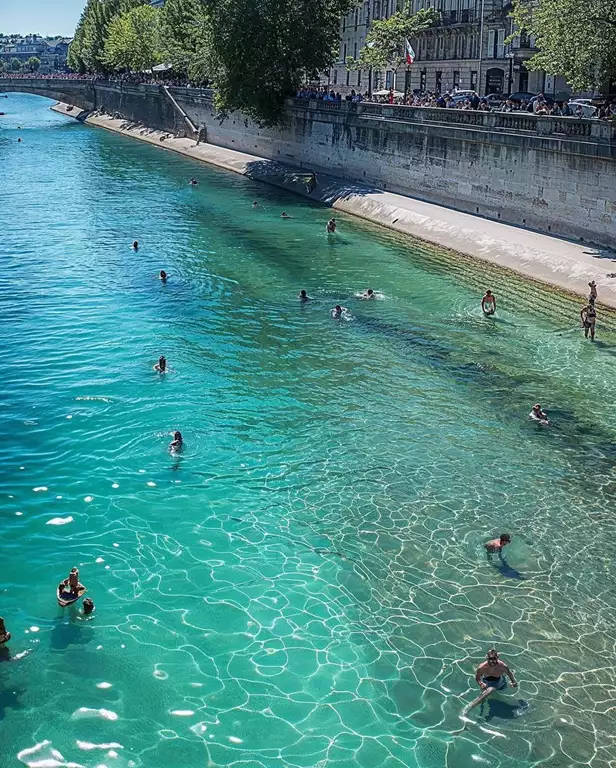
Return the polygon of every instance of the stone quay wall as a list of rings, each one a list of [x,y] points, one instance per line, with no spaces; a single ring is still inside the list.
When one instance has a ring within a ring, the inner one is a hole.
[[[206,142],[317,172],[321,171],[367,187],[390,191],[538,231],[612,247],[616,241],[616,125],[605,121],[555,117],[538,117],[528,113],[491,113],[390,105],[323,102],[289,99],[284,125],[264,129],[237,112],[221,120],[215,109],[212,91],[148,85],[122,85],[105,82],[85,83],[32,78],[13,81],[0,79],[0,90],[22,90],[58,98],[86,109],[104,109],[107,113],[180,135],[192,135],[191,126],[201,128]]]

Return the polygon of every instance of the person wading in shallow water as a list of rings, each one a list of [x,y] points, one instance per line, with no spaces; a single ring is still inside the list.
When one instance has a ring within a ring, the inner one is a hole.
[[[594,341],[595,337],[595,327],[597,315],[594,303],[594,300],[591,299],[587,305],[581,309],[580,316],[585,334],[585,338],[589,338],[589,331],[591,341]]]
[[[507,664],[500,660],[498,653],[495,649],[490,649],[486,656],[486,660],[477,666],[475,677],[476,682],[485,694],[489,689],[491,693],[496,690],[504,690],[507,686],[507,682],[505,678],[508,677],[512,687],[517,687],[518,684],[512,672],[507,665]]]
[[[496,297],[488,289],[482,299],[481,306],[483,312],[487,315],[491,315],[495,313],[496,309]]]

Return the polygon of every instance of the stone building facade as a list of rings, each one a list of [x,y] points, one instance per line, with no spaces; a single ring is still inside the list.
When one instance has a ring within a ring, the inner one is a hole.
[[[513,31],[510,0],[410,0],[413,12],[433,5],[441,14],[440,23],[411,40],[417,60],[407,69],[406,65],[397,71],[348,71],[345,64],[348,57],[357,57],[365,42],[366,33],[373,19],[388,18],[402,7],[402,0],[366,0],[363,4],[349,13],[342,21],[339,60],[327,75],[330,85],[343,93],[354,89],[362,92],[386,89],[393,86],[399,91],[414,90],[445,92],[455,89],[475,90],[482,95],[492,93],[512,93],[517,91],[544,92],[560,98],[569,95],[564,79],[547,76],[544,72],[527,70],[525,63],[536,50],[531,39],[524,35],[516,37],[512,45],[505,42]]]

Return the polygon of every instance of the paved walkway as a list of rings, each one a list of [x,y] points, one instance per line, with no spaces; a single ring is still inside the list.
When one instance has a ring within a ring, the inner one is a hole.
[[[290,167],[274,161],[208,144],[196,145],[193,139],[179,139],[167,134],[106,116],[87,117],[87,123],[101,127],[169,149],[221,168],[249,176],[323,202],[335,208],[397,231],[457,252],[502,266],[541,282],[583,296],[588,295],[588,282],[593,279],[597,282],[600,303],[616,309],[616,253],[538,233],[464,213],[404,196],[387,192],[319,174],[317,187],[310,196],[307,190],[308,171]],[[57,105],[54,110],[65,113],[66,105]]]

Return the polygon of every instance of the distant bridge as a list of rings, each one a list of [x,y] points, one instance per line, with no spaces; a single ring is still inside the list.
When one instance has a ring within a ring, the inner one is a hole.
[[[96,92],[93,81],[88,79],[54,78],[35,77],[25,78],[0,77],[0,93],[15,92],[29,93],[49,98],[55,101],[71,104],[83,110],[91,110],[96,108]]]

